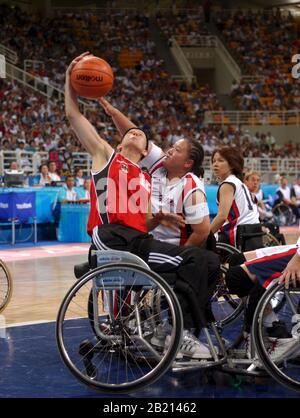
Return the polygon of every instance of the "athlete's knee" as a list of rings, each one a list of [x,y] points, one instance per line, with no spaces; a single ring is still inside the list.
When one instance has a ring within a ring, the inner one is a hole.
[[[225,278],[226,284],[230,292],[239,296],[239,297],[243,297],[248,295],[252,289],[254,285],[253,281],[249,277],[247,273],[239,266],[233,266],[235,267],[230,267],[226,273]]]

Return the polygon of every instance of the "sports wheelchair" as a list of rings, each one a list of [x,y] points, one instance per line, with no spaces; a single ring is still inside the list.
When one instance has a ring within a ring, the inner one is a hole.
[[[279,226],[287,226],[294,225],[296,222],[296,217],[292,210],[290,206],[286,204],[281,202],[281,203],[276,204],[272,210],[274,217],[274,223]]]
[[[214,293],[211,300],[211,307],[216,321],[222,328],[230,324],[238,318],[243,312],[246,301],[241,299],[236,295],[231,294],[226,286],[225,277],[227,271],[229,267],[231,256],[246,251],[250,251],[259,248],[281,245],[285,244],[284,236],[279,233],[279,228],[268,223],[268,224],[260,226],[252,225],[246,225],[239,228],[237,239],[237,248],[224,242],[217,242],[215,251],[217,252],[220,258],[221,266],[221,274]]]
[[[150,270],[147,264],[137,256],[128,252],[110,251],[95,251],[98,266],[85,274],[69,290],[63,300],[58,313],[56,325],[56,338],[61,357],[68,368],[80,381],[95,389],[109,393],[126,393],[140,389],[154,382],[169,370],[176,372],[184,370],[219,368],[226,372],[259,375],[267,370],[269,374],[281,383],[292,389],[300,391],[300,365],[296,355],[299,349],[300,327],[300,316],[297,312],[300,296],[300,288],[286,289],[274,282],[270,288],[264,295],[256,311],[253,323],[253,352],[250,360],[241,350],[227,349],[220,334],[220,328],[213,322],[202,331],[211,352],[211,359],[191,361],[175,359],[181,344],[183,325],[181,309],[176,296],[170,286],[158,275]],[[282,358],[274,360],[269,354],[263,323],[263,318],[269,304],[276,292],[284,292],[284,303],[281,307],[280,314],[288,324],[294,339],[288,348],[288,352],[282,353]],[[151,344],[151,338],[157,325],[164,321],[168,321],[170,328],[170,340],[168,346],[163,349],[159,349]]]
[[[211,324],[211,332],[206,328],[202,329],[211,351],[212,360],[192,362],[174,359],[180,348],[183,330],[183,321],[180,305],[171,287],[157,274],[151,271],[145,262],[129,252],[110,251],[95,251],[98,267],[91,270],[72,286],[66,295],[60,307],[57,318],[56,333],[58,347],[63,360],[72,373],[81,381],[94,388],[105,392],[124,393],[139,389],[157,380],[170,368],[174,371],[199,368],[215,367],[226,361],[226,351],[215,325]],[[170,341],[167,349],[160,349],[152,345],[150,341],[156,326],[167,320],[170,326]],[[218,353],[212,342],[212,332],[218,345]]]
[[[4,262],[4,261],[0,260],[0,312],[2,312],[8,304],[11,298],[12,292],[13,283],[12,282],[12,278],[9,270],[7,266]]]

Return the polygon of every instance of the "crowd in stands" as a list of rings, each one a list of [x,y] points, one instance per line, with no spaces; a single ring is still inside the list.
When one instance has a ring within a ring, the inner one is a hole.
[[[201,122],[201,116],[207,105],[205,98],[210,95],[212,101],[214,97],[207,86],[195,91],[182,91],[168,100],[159,98],[159,90],[154,97],[150,93],[145,104],[138,95],[134,95],[128,88],[127,94],[122,94],[118,97],[112,97],[110,101],[149,133],[150,138],[166,149],[182,137],[196,138],[203,144],[206,155],[210,155],[215,147],[222,145],[229,145],[242,148],[245,157],[300,158],[300,144],[295,141],[291,141],[281,147],[276,144],[276,139],[269,133],[252,135],[238,126],[223,128],[216,125],[204,126]],[[0,80],[0,138],[1,150],[8,151],[14,151],[47,152],[51,159],[57,160],[59,169],[66,172],[70,172],[73,166],[72,157],[73,153],[85,152],[73,134],[65,118],[63,102],[49,102],[41,95],[7,80]],[[87,116],[103,137],[115,147],[121,139],[109,119],[100,108],[94,111],[90,110]],[[21,168],[25,168],[28,163],[24,157]]]
[[[245,111],[249,110],[280,111],[299,109],[300,105],[300,80],[292,78],[291,70],[293,65],[290,60],[292,56],[299,53],[300,47],[299,35],[300,31],[300,24],[291,14],[285,15],[281,14],[279,10],[273,12],[269,10],[265,11],[214,9],[213,20],[223,41],[240,66],[244,75],[255,77],[252,82],[232,83],[232,96],[236,109]],[[181,47],[201,45],[201,36],[207,36],[211,34],[205,24],[202,8],[195,8],[187,12],[157,14],[157,23],[168,40],[175,35]]]
[[[259,109],[263,110],[282,111],[292,109],[299,109],[300,97],[300,82],[292,78],[291,71],[292,66],[291,57],[299,53],[300,45],[299,35],[300,31],[300,24],[291,14],[283,15],[278,8],[276,12],[266,11],[237,11],[223,10],[215,13],[215,23],[224,41],[241,66],[243,74],[261,77],[257,81],[234,86],[232,92],[236,107],[242,110],[254,110]]]
[[[209,36],[210,32],[205,25],[202,9],[198,8],[199,9],[187,10],[182,10],[178,11],[174,9],[169,13],[157,11],[156,16],[156,22],[162,32],[167,40],[170,41],[171,37],[176,37],[180,43],[181,46],[191,46],[198,45],[202,36]]]
[[[115,76],[115,85],[108,99],[134,122],[148,133],[149,137],[164,148],[170,147],[180,137],[193,137],[201,141],[208,156],[216,146],[227,144],[243,148],[244,157],[265,157],[295,158],[300,156],[299,145],[292,142],[281,147],[277,145],[275,139],[263,134],[252,136],[247,132],[243,132],[240,127],[230,127],[223,129],[217,126],[204,127],[204,111],[224,110],[209,86],[187,85],[172,79],[165,69],[164,62],[157,57],[154,43],[150,35],[148,15],[124,12],[88,15],[65,14],[46,19],[39,16],[32,16],[13,8],[0,5],[0,28],[1,42],[18,53],[19,59],[18,65],[22,67],[24,59],[37,59],[44,62],[44,69],[36,75],[63,89],[65,73],[68,64],[78,53],[87,50],[108,60],[113,68]],[[0,79],[0,150],[35,151],[52,153],[49,158],[58,161],[59,169],[68,172],[72,167],[72,154],[84,151],[71,131],[65,118],[63,102],[56,100],[49,101],[41,95],[14,82]],[[178,35],[195,37],[206,32],[202,9],[197,12],[184,15],[174,9],[171,24],[165,13],[157,13],[156,20],[166,36],[170,37],[170,29]],[[86,116],[104,138],[114,146],[119,142],[120,138],[108,118],[99,107],[94,110],[89,110]],[[240,98],[240,86],[233,86],[232,95]],[[229,34],[231,26],[221,27],[218,20],[219,29]],[[247,20],[238,22],[247,28]],[[287,19],[286,25],[294,24],[292,20]],[[248,21],[254,21],[251,14]],[[236,22],[236,15],[231,22]]]

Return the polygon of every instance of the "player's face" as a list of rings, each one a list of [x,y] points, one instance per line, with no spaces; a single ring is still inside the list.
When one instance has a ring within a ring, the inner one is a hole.
[[[145,133],[139,129],[131,129],[124,137],[121,143],[119,148],[123,151],[130,150],[134,150],[142,154],[143,155],[147,155],[146,144],[147,146],[147,141]]]
[[[245,182],[250,192],[255,193],[256,193],[259,191],[260,185],[260,177],[256,175],[251,175]]]
[[[166,152],[166,156],[163,162],[163,166],[168,170],[173,169],[171,170],[177,169],[187,171],[191,168],[192,161],[189,157],[189,150],[187,141],[185,139],[181,139],[176,142],[173,147]]]
[[[222,155],[217,152],[216,152],[214,156],[212,161],[212,165],[213,171],[216,177],[220,178],[222,180],[226,178],[227,176],[231,174],[231,168],[228,163],[228,162]]]

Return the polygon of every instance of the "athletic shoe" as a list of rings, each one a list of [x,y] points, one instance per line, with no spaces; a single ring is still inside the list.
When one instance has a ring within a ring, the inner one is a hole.
[[[265,346],[270,357],[274,363],[279,363],[286,360],[296,357],[299,353],[299,340],[296,338],[282,338],[264,337]],[[245,338],[245,344],[246,354],[247,358],[251,359],[251,337],[249,333]],[[260,361],[257,361],[258,365],[261,367]]]
[[[186,357],[190,359],[208,359],[212,358],[212,356],[208,346],[200,341],[188,330],[184,330],[181,345],[179,350],[176,356],[176,360]],[[165,350],[169,347],[171,339],[171,335],[167,335],[165,343]],[[217,348],[216,349],[217,352]]]
[[[172,329],[171,325],[167,322],[161,322],[155,329],[152,337],[150,341],[151,344],[156,347],[159,348],[163,349],[165,346],[166,337],[171,334]]]

